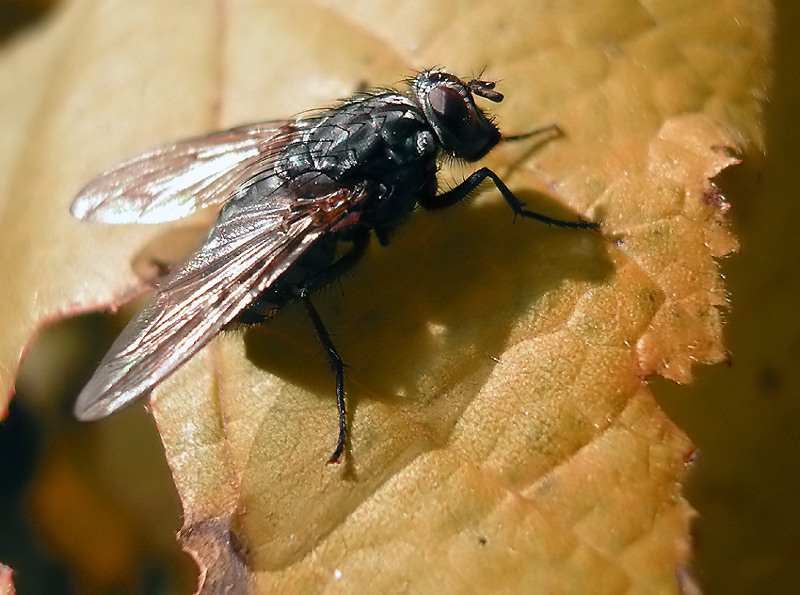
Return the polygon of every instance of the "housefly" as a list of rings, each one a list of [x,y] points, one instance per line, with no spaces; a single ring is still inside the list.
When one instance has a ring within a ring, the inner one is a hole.
[[[187,140],[140,155],[100,175],[75,198],[71,210],[76,218],[103,223],[152,223],[178,219],[206,206],[222,204],[219,215],[199,249],[184,263],[175,267],[158,282],[149,301],[119,336],[78,398],[74,412],[81,421],[101,418],[129,404],[155,387],[230,324],[262,322],[291,300],[302,301],[334,373],[339,425],[337,444],[330,461],[340,461],[347,434],[343,363],[309,296],[351,268],[365,252],[372,232],[384,247],[394,231],[418,205],[426,209],[442,209],[462,200],[487,178],[493,182],[516,215],[567,228],[595,228],[596,223],[560,221],[527,210],[495,173],[484,166],[449,191],[437,193],[437,162],[446,156],[473,163],[487,154],[503,137],[491,118],[475,105],[475,96],[497,103],[504,99],[490,80],[464,81],[443,70],[434,68],[415,75],[406,93],[389,90],[358,94],[331,107],[297,119],[253,124]]]

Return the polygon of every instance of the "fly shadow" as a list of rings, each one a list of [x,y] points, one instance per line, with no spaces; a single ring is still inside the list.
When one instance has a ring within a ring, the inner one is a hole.
[[[311,297],[343,359],[349,366],[345,380],[350,418],[356,417],[362,402],[378,402],[395,409],[414,429],[410,434],[434,445],[443,444],[457,419],[491,372],[507,345],[512,326],[541,300],[543,296],[569,281],[600,282],[613,271],[600,234],[589,230],[559,229],[517,218],[501,199],[457,206],[440,213],[416,213],[385,249],[373,242],[367,254],[351,273]],[[249,327],[245,334],[246,354],[253,364],[325,400],[331,399],[331,420],[335,419],[334,379],[304,309],[294,303],[264,325]],[[539,193],[519,193],[530,209],[554,210]],[[448,392],[445,407],[439,406],[440,397]]]

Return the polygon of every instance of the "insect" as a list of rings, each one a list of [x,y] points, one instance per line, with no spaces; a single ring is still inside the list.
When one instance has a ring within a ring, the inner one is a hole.
[[[393,232],[419,204],[423,209],[442,209],[463,200],[488,177],[495,185],[516,215],[567,228],[596,228],[596,223],[562,221],[529,211],[492,170],[482,167],[454,188],[437,194],[437,161],[446,156],[474,163],[488,153],[503,137],[491,118],[475,105],[475,96],[497,103],[504,99],[490,80],[463,80],[439,68],[417,73],[405,93],[389,90],[358,94],[331,107],[297,119],[248,125],[187,140],[140,155],[100,175],[76,196],[70,212],[79,219],[105,223],[148,223],[174,220],[211,205],[222,204],[219,215],[199,249],[183,264],[174,268],[158,282],[149,301],[118,337],[77,399],[74,412],[81,421],[101,418],[133,402],[171,374],[230,324],[263,322],[291,300],[302,301],[334,373],[339,425],[337,444],[329,462],[339,462],[345,448],[347,425],[344,383],[344,364],[309,296],[351,268],[363,256],[373,232],[381,245],[387,245]]]

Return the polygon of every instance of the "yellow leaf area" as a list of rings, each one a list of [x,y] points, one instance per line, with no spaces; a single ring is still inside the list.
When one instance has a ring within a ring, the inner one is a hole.
[[[90,226],[69,219],[68,206],[74,192],[97,171],[152,145],[239,122],[282,117],[326,104],[363,86],[390,85],[417,69],[437,64],[468,77],[484,67],[507,98],[491,110],[509,135],[556,122],[565,132],[561,139],[504,143],[485,160],[532,209],[565,218],[583,217],[601,222],[600,232],[555,229],[515,218],[496,191],[488,188],[472,201],[442,213],[416,213],[385,250],[375,244],[354,272],[314,299],[346,362],[350,439],[344,465],[325,464],[335,443],[337,421],[332,377],[302,308],[290,306],[267,325],[225,333],[158,389],[151,405],[184,508],[183,542],[204,568],[204,589],[243,583],[262,591],[487,591],[570,592],[677,591],[691,587],[689,528],[691,510],[679,490],[692,446],[656,404],[644,381],[651,373],[686,382],[695,364],[722,360],[721,313],[727,298],[714,260],[737,248],[724,222],[726,205],[709,180],[736,160],[731,150],[761,149],[759,115],[764,93],[771,12],[767,1],[692,2],[607,0],[581,3],[316,3],[313,9],[255,3],[72,3],[36,37],[20,41],[2,60],[3,79],[27,86],[37,101],[13,104],[13,90],[4,84],[0,99],[17,117],[3,136],[4,217],[9,233],[1,238],[5,278],[15,281],[0,315],[16,322],[0,341],[0,372],[7,391],[29,336],[48,319],[113,302],[139,285],[131,264],[151,239],[167,234],[166,228]],[[470,168],[442,171],[443,186],[453,186]],[[48,75],[27,83],[33,64]],[[42,242],[42,213],[47,213],[47,241]]]

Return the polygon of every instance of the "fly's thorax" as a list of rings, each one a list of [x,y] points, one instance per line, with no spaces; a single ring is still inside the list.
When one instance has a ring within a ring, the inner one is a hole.
[[[385,93],[376,95],[357,97],[326,112],[305,128],[282,152],[276,161],[275,171],[286,180],[295,179],[311,172],[320,172],[339,182],[352,184],[367,179],[380,179],[396,175],[397,170],[409,167],[414,169],[420,161],[434,161],[439,148],[437,138],[416,103],[404,95],[393,93]]]

